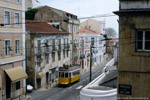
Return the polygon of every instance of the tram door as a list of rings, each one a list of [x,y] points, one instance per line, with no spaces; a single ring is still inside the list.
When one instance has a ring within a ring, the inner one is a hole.
[[[71,73],[69,73],[69,83],[71,83]]]

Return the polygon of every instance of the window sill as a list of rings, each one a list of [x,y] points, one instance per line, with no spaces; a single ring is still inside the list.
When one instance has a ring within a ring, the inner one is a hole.
[[[15,54],[15,56],[20,56],[22,54]]]
[[[5,55],[6,58],[11,57],[11,55]]]
[[[11,25],[5,25],[4,23],[4,27],[11,27]]]
[[[132,53],[132,56],[139,56],[146,57],[150,57],[150,51],[134,51],[134,53]]]
[[[20,25],[14,25],[15,28],[20,28]]]

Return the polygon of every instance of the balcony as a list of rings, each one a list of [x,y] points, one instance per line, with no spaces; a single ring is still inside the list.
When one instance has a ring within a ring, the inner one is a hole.
[[[58,47],[54,45],[52,48],[53,53],[54,52],[58,50]]]
[[[36,48],[35,51],[35,55],[37,56],[41,56],[42,54],[42,49],[40,48]]]
[[[70,45],[68,44],[66,45],[64,45],[64,49],[63,50],[71,51],[70,50]]]

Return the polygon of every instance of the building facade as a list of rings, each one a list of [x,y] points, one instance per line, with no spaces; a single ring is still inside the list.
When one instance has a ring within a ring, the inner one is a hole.
[[[58,84],[58,82],[59,68],[65,66],[69,66],[71,65],[70,60],[70,46],[69,33],[64,31],[60,29],[58,29],[45,22],[41,22],[29,21],[27,19],[26,24],[27,22],[26,27],[27,33],[26,38],[27,44],[26,42],[27,48],[26,47],[27,53],[27,72],[29,76],[27,83],[31,85],[36,89],[43,87],[51,88],[56,85]]]
[[[37,0],[25,0],[25,9],[26,11],[30,9],[35,8],[41,6],[40,2]]]
[[[119,55],[118,74],[118,100],[123,100],[134,99],[136,100],[141,99],[139,100],[145,99],[149,100],[150,98],[149,92],[150,92],[149,86],[150,82],[150,68],[149,64],[150,60],[150,41],[150,14],[149,16],[150,10],[150,4],[149,0],[120,0],[120,10],[115,12],[115,14],[119,15]]]
[[[92,56],[93,67],[96,67],[102,63],[104,59],[105,48],[104,45],[105,42],[103,41],[104,37],[98,33],[94,31],[87,29],[80,29],[79,32],[79,39],[80,43],[79,41],[80,46],[79,44],[80,50],[80,64],[82,68],[83,73],[88,72],[90,68],[90,48],[93,44],[92,52],[91,50],[92,53],[93,51]]]
[[[25,23],[25,1],[23,0],[0,0],[0,43],[1,47],[0,48],[0,98],[1,100],[12,99],[17,98],[26,93],[26,81],[27,75],[25,71],[26,70],[25,63],[25,24],[19,24],[21,23]]]
[[[81,22],[80,27],[82,28],[89,29],[101,34],[105,34],[105,21],[98,21],[93,19],[89,19],[83,22]]]
[[[69,35],[70,41],[72,44],[70,45],[72,53],[71,51],[70,53],[71,57],[70,61],[71,59],[72,64],[79,64],[79,54],[78,45],[79,39],[78,41],[79,36],[78,31],[79,33],[79,25],[80,23],[78,19],[77,20],[77,16],[67,12],[57,9],[47,6],[41,6],[43,7],[36,8],[35,16],[32,20],[40,21],[45,22],[47,22],[54,26],[59,27],[64,30],[72,34]]]

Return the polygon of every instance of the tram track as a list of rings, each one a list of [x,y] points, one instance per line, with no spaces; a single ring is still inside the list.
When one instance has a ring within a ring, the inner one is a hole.
[[[66,88],[56,88],[56,91],[52,92],[53,91],[48,91],[44,93],[45,94],[40,97],[38,96],[39,97],[32,99],[32,98],[29,100],[44,100],[44,99],[49,97],[64,90]]]

